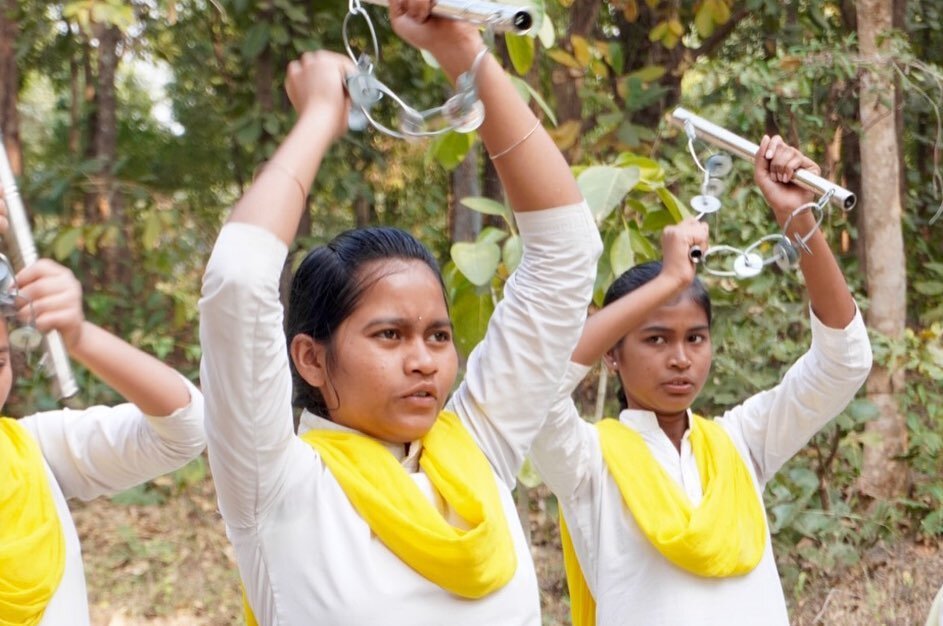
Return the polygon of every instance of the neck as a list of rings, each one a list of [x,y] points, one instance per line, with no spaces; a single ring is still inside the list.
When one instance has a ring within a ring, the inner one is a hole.
[[[662,414],[655,414],[659,425],[679,452],[681,448],[681,441],[685,432],[688,427],[688,417],[687,410],[679,413],[666,415]]]

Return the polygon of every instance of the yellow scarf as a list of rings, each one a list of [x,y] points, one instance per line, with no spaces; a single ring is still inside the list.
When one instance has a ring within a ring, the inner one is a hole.
[[[359,433],[315,429],[300,437],[316,450],[359,514],[383,543],[404,562],[424,577],[451,593],[470,599],[482,598],[504,586],[513,576],[517,568],[516,552],[490,463],[455,414],[443,411],[423,440],[419,463],[436,490],[471,528],[464,530],[450,525],[428,500],[395,457],[379,442]],[[254,624],[251,611],[247,611],[247,624]]]
[[[639,433],[616,420],[606,419],[597,424],[603,458],[639,528],[662,555],[677,566],[698,576],[719,578],[743,575],[753,570],[762,558],[766,543],[766,527],[763,507],[745,463],[722,426],[693,414],[690,424],[690,441],[700,475],[703,497],[696,509],[682,490],[655,459]],[[564,559],[571,599],[572,618],[574,626],[592,626],[595,622],[595,602],[587,586],[561,515],[561,538],[564,544]]]
[[[0,418],[0,626],[24,625],[29,626],[38,624],[49,601],[58,587],[64,570],[65,560],[65,541],[40,449],[27,430],[11,418]]]

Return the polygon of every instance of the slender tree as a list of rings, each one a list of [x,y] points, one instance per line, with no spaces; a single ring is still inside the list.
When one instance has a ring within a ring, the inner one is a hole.
[[[860,99],[861,139],[861,211],[863,224],[867,290],[869,297],[868,323],[871,328],[891,341],[901,341],[905,330],[907,280],[901,221],[902,216],[900,139],[893,109],[896,98],[897,87],[890,65],[881,58],[887,47],[882,40],[894,25],[894,0],[857,0],[857,29],[861,54],[868,66],[862,78]],[[902,495],[909,484],[908,466],[901,458],[909,448],[906,420],[899,407],[897,397],[904,391],[905,375],[903,364],[877,363],[867,384],[867,397],[879,409],[879,415],[865,427],[868,434],[859,486],[866,495],[882,499]]]

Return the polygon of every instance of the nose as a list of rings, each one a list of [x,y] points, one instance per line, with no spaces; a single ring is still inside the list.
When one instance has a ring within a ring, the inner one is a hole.
[[[669,367],[680,370],[686,370],[693,364],[687,352],[687,345],[683,342],[679,342],[672,351],[669,357]]]
[[[423,338],[419,338],[409,343],[408,351],[406,355],[404,365],[408,373],[418,373],[424,375],[429,375],[434,374],[437,370],[437,363],[434,354]]]

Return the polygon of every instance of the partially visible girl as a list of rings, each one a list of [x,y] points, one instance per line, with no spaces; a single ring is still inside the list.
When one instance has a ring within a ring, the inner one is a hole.
[[[203,425],[203,398],[199,391],[175,370],[83,318],[81,285],[69,270],[50,260],[41,259],[17,273],[19,315],[35,315],[35,326],[42,332],[59,331],[72,358],[76,359],[126,399],[128,404],[42,412],[18,419],[0,418],[0,625],[84,626],[90,623],[79,539],[66,503],[69,498],[86,500],[120,491],[180,468],[201,453],[205,445]],[[0,321],[0,407],[5,403],[12,386],[11,350],[6,319]],[[0,188],[0,234],[9,227]]]
[[[604,309],[589,317],[557,400],[531,452],[536,466],[561,503],[566,565],[574,624],[673,626],[680,624],[696,626],[788,626],[786,606],[772,551],[761,492],[776,471],[847,405],[869,374],[872,356],[866,328],[842,274],[822,234],[817,231],[808,242],[812,252],[801,254],[801,267],[810,301],[812,345],[774,388],[757,394],[711,421],[690,411],[708,376],[712,359],[710,299],[687,255],[694,244],[706,249],[707,233],[705,225],[691,219],[663,232],[663,261],[635,266],[616,280],[606,294]],[[764,138],[754,163],[754,178],[782,227],[793,210],[810,201],[811,195],[791,182],[798,168],[818,169],[813,162],[778,138]],[[581,419],[569,395],[600,357],[620,377],[622,411],[617,420],[605,419],[594,427]],[[816,225],[807,212],[790,222],[790,235],[809,233]]]

